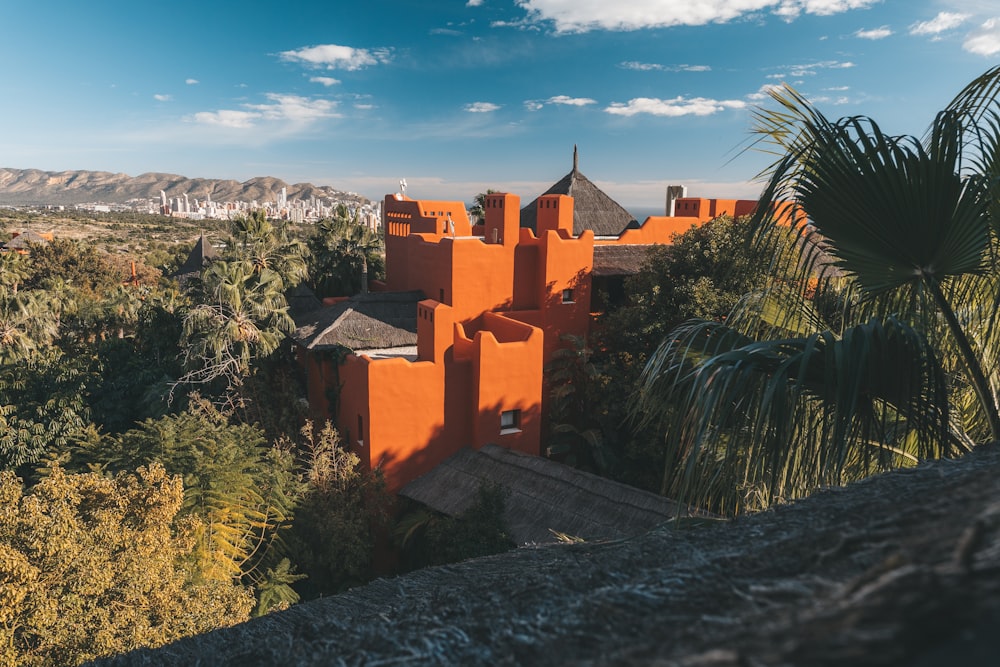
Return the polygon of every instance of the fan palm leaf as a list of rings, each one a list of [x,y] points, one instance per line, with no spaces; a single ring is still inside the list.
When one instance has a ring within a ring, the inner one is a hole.
[[[653,355],[643,374],[638,409],[647,420],[663,414],[660,405],[683,405],[682,418],[665,421],[668,447],[664,492],[698,499],[716,511],[735,513],[783,498],[796,497],[825,484],[835,484],[853,476],[884,469],[923,457],[941,455],[950,439],[946,380],[932,348],[921,335],[904,323],[891,318],[884,323],[877,319],[848,329],[841,338],[828,331],[803,337],[755,341],[718,322],[692,321],[683,327]]]
[[[925,334],[931,336],[939,318],[978,397],[993,440],[1000,438],[1000,423],[995,392],[983,366],[981,353],[970,334],[972,313],[963,297],[969,295],[978,278],[991,270],[992,243],[991,175],[972,170],[965,157],[968,117],[951,108],[937,114],[923,144],[912,137],[888,137],[872,119],[857,116],[830,122],[796,92],[788,88],[773,94],[780,106],[779,113],[758,112],[759,129],[772,143],[789,149],[785,157],[776,163],[755,220],[761,226],[763,239],[774,229],[766,214],[787,198],[809,219],[811,230],[821,235],[835,267],[850,277],[863,299],[880,303],[882,314],[895,313],[913,322]],[[988,314],[979,321],[995,320],[997,297],[980,295],[974,306]],[[955,311],[954,303],[964,304],[966,314]],[[981,131],[979,146],[995,145],[986,141]],[[776,129],[781,122],[792,122],[791,128]]]

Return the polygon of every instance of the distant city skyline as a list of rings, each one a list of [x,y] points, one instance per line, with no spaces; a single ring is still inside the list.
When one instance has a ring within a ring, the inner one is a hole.
[[[638,217],[662,209],[667,184],[685,184],[692,197],[752,198],[760,189],[754,178],[769,162],[768,156],[749,150],[752,108],[767,103],[767,88],[784,82],[796,87],[830,117],[866,113],[892,133],[922,134],[936,112],[968,81],[1000,61],[1000,8],[988,0],[625,0],[612,3],[584,0],[471,0],[262,3],[247,11],[241,4],[176,1],[168,7],[129,3],[49,1],[5,6],[0,83],[0,167],[178,174],[191,178],[249,179],[259,175],[329,186],[379,201],[405,178],[413,198],[470,200],[488,187],[519,194],[525,204],[571,169],[573,144],[579,145],[581,171]]]

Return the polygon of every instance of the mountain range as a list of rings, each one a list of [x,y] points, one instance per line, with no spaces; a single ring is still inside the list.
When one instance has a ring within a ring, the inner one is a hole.
[[[180,175],[150,172],[133,177],[126,174],[86,170],[53,172],[34,169],[0,168],[0,204],[15,205],[68,205],[97,202],[104,203],[123,203],[129,200],[159,198],[161,190],[170,198],[187,195],[192,199],[223,201],[277,201],[282,189],[286,188],[288,200],[316,198],[334,199],[339,202],[367,203],[369,199],[357,194],[340,191],[328,186],[318,186],[308,183],[288,184],[275,177],[257,177],[244,181],[201,178],[189,178]]]

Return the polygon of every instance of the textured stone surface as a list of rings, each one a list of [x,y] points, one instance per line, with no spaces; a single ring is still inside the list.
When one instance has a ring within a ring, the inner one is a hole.
[[[936,462],[866,480],[845,489],[826,490],[800,502],[730,522],[673,529],[667,526],[631,540],[527,549],[384,580],[235,627],[106,661],[114,665],[283,665],[473,664],[492,665],[639,664],[727,667],[741,665],[995,665],[1000,651],[1000,636],[994,631],[1000,612],[1000,451],[986,446],[962,460]]]

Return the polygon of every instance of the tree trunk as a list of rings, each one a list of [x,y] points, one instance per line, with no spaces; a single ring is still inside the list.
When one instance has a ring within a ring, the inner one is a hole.
[[[1000,441],[1000,415],[993,393],[992,388],[983,371],[979,360],[953,310],[942,292],[940,285],[937,281],[925,278],[925,283],[929,288],[938,307],[944,317],[948,327],[958,346],[966,368],[971,378],[973,386],[983,410],[984,410],[990,427],[991,441],[995,442]]]

